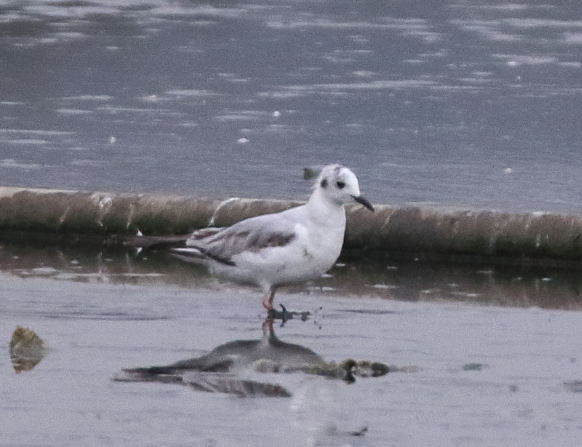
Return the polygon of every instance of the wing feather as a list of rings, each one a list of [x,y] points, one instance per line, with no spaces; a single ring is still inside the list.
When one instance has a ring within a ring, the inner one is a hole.
[[[227,265],[235,265],[232,257],[246,251],[251,252],[258,252],[265,248],[286,246],[296,238],[295,223],[279,215],[275,214],[254,217],[240,222],[230,227],[216,230],[206,229],[195,233],[186,243],[187,248],[196,249],[210,258]]]

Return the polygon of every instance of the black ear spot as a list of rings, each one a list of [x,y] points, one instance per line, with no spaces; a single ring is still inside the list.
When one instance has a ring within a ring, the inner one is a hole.
[[[328,183],[327,179],[322,179],[321,183],[320,184],[322,188],[326,188],[328,184]]]
[[[346,185],[345,182],[339,181],[338,182],[337,180],[336,185],[339,189],[343,189]]]

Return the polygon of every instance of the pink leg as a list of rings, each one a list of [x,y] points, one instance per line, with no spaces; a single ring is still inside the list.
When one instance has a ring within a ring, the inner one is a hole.
[[[273,318],[267,317],[263,323],[262,326],[263,336],[265,337],[269,337],[273,335],[274,335],[273,322]]]
[[[264,308],[268,310],[272,310],[274,309],[273,302],[275,294],[275,289],[271,288],[265,295],[263,298],[262,304]]]

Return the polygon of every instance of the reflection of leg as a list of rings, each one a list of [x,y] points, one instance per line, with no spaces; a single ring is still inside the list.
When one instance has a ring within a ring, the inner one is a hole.
[[[275,289],[271,288],[265,295],[263,298],[262,304],[264,308],[270,311],[274,309],[273,304],[273,302],[275,294]]]
[[[267,316],[267,317],[263,323],[262,322],[262,327],[263,337],[268,338],[273,335],[274,335],[273,323],[273,319],[269,316]]]

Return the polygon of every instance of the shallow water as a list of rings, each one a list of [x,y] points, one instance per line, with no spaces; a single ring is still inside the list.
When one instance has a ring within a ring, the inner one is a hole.
[[[4,185],[114,191],[160,191],[215,196],[305,198],[309,188],[300,180],[302,167],[340,161],[356,169],[366,195],[375,203],[421,203],[525,211],[581,212],[580,115],[582,22],[576,19],[578,8],[574,2],[443,1],[428,5],[425,1],[390,2],[312,1],[272,2],[253,0],[208,2],[135,0],[59,2],[39,0],[7,3],[0,8],[0,174]]]
[[[5,348],[0,354],[0,444],[14,446],[42,445],[69,446],[104,444],[119,445],[288,446],[303,445],[403,446],[430,445],[577,445],[582,429],[579,388],[581,355],[578,293],[565,272],[535,273],[511,281],[494,273],[495,266],[463,266],[440,263],[439,268],[415,260],[363,265],[346,258],[332,270],[331,276],[297,289],[281,291],[276,300],[294,310],[310,310],[314,314],[308,322],[294,320],[274,326],[280,340],[305,346],[331,362],[353,358],[412,368],[418,372],[395,372],[379,378],[357,378],[355,385],[301,374],[268,374],[264,380],[282,385],[294,395],[290,398],[242,397],[198,392],[188,387],[172,384],[114,382],[122,368],[165,364],[202,355],[218,345],[238,339],[259,339],[264,316],[258,291],[218,282],[201,270],[173,262],[159,254],[105,252],[52,247],[42,249],[5,246],[0,251],[0,326]],[[14,374],[6,345],[16,325],[31,327],[50,347],[49,353],[33,370]],[[363,438],[344,434],[369,427]],[[241,372],[241,378],[256,379],[257,373]],[[429,281],[439,285],[440,291],[424,287]]]
[[[214,196],[305,198],[309,187],[301,179],[302,167],[340,161],[356,169],[365,195],[375,203],[422,203],[529,211],[581,212],[580,115],[582,25],[573,2],[386,2],[142,1],[136,0],[56,2],[39,0],[6,2],[0,7],[0,175],[3,185],[95,190],[186,193]],[[461,260],[393,259],[374,260],[345,258],[322,280],[278,293],[277,303],[315,313],[308,322],[293,320],[274,329],[281,340],[306,346],[330,362],[350,357],[418,368],[418,372],[398,372],[374,379],[358,379],[354,385],[298,374],[265,376],[292,391],[292,398],[246,398],[198,392],[181,385],[114,382],[122,368],[165,364],[203,354],[224,342],[260,338],[264,314],[257,291],[216,281],[205,272],[159,254],[64,246],[23,246],[4,243],[0,249],[0,337],[0,446],[150,445],[251,446],[344,445],[363,446],[474,445],[578,445],[582,429],[580,292],[582,285],[578,269]],[[17,325],[32,327],[49,346],[49,353],[32,371],[14,373],[7,345]],[[369,427],[364,437],[347,436],[345,432]]]

